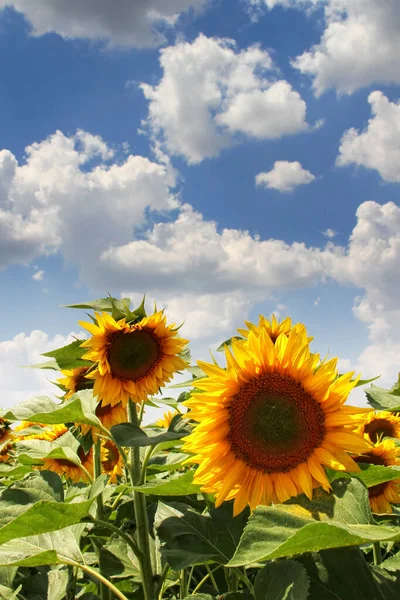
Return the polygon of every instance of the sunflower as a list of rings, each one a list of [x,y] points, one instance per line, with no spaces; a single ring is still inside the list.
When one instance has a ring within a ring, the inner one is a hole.
[[[54,425],[50,427],[43,424],[26,421],[24,421],[14,429],[18,432],[17,437],[19,441],[24,440],[35,439],[53,441],[66,433],[68,429],[64,424]],[[25,430],[30,430],[25,435],[24,432]]]
[[[393,512],[391,504],[400,504],[400,478],[394,480],[378,484],[368,488],[369,498],[372,511],[380,514]],[[356,463],[364,463],[387,466],[400,466],[400,449],[393,440],[385,439],[378,443],[362,456],[355,457]]]
[[[352,372],[338,377],[335,359],[320,363],[319,355],[310,353],[304,326],[292,327],[288,337],[284,332],[278,335],[275,345],[264,326],[250,331],[246,341],[232,341],[233,354],[226,348],[227,370],[213,364],[198,363],[209,377],[196,383],[197,389],[184,404],[191,409],[190,415],[198,424],[186,439],[183,451],[194,454],[190,461],[198,464],[194,480],[205,492],[216,493],[216,507],[225,500],[234,499],[234,515],[239,514],[249,502],[252,509],[259,504],[282,502],[302,492],[312,499],[312,489],[321,485],[327,491],[331,488],[323,466],[338,470],[358,471],[358,466],[346,452],[361,453],[369,448],[370,444],[353,430],[360,420],[363,409],[342,405],[357,381],[351,381]]]
[[[374,443],[378,442],[383,438],[388,437],[400,439],[400,417],[395,415],[389,411],[377,411],[366,414],[363,423],[358,427],[358,431]]]
[[[13,446],[12,442],[8,442],[1,448],[0,453],[0,463],[4,463],[11,459],[10,451],[12,450],[12,446]]]
[[[261,329],[264,329],[274,343],[280,334],[288,336],[293,328],[303,331],[305,334],[305,327],[301,324],[295,324],[292,328],[292,320],[288,317],[286,318],[279,323],[273,313],[272,315],[271,322],[262,315],[259,316],[259,321],[258,326],[248,321],[244,321],[248,329],[237,328],[237,330],[243,337],[247,339],[249,331],[253,331],[258,336]],[[312,341],[313,337],[309,337],[307,341]]]
[[[173,411],[168,411],[164,413],[162,418],[158,419],[155,424],[159,427],[161,427],[168,428],[171,423],[172,420],[175,415],[182,414],[178,411],[177,410]]]
[[[117,321],[107,313],[96,314],[97,324],[82,322],[79,323],[94,335],[81,345],[91,349],[82,357],[97,363],[97,368],[86,377],[94,379],[94,392],[102,401],[103,405],[109,404],[113,405],[122,402],[125,406],[129,398],[136,402],[144,401],[149,394],[156,394],[161,386],[170,381],[174,373],[186,367],[186,363],[179,355],[188,341],[178,337],[173,325],[167,325],[163,310],[132,324],[127,324],[125,318]]]
[[[56,381],[65,388],[67,392],[65,395],[65,399],[67,399],[77,392],[85,389],[89,389],[93,387],[93,383],[85,377],[90,367],[86,366],[67,370],[62,370],[61,373],[65,376]]]
[[[81,480],[87,481],[87,475],[79,466],[66,459],[61,459],[49,458],[44,460],[43,466],[37,467],[40,470],[49,470],[57,473],[60,477],[64,476],[68,479],[76,483]],[[83,466],[92,477],[93,473],[93,449],[92,447],[86,455],[81,445],[77,453]]]
[[[113,405],[109,404],[104,405],[101,401],[97,407],[95,413],[105,428],[110,430],[112,426],[122,423],[127,422],[126,408],[121,403]],[[94,440],[98,437],[97,428],[93,426],[85,424],[79,424],[83,434],[86,435],[90,431],[92,432],[92,436]]]
[[[9,422],[1,417],[0,418],[0,444],[4,443],[5,441],[9,439],[13,439],[13,435],[10,426]]]
[[[115,484],[118,476],[122,475],[124,466],[123,461],[119,453],[117,448],[113,442],[109,440],[102,442],[101,449],[101,463],[103,471],[110,476],[110,482]]]

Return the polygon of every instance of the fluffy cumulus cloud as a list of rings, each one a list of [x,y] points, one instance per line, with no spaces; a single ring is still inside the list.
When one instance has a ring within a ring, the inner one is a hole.
[[[133,227],[139,226],[145,218],[146,211],[170,211],[179,204],[169,190],[175,183],[175,175],[167,162],[153,162],[145,157],[130,155],[121,160],[99,137],[79,130],[75,136],[67,137],[58,131],[47,139],[26,148],[26,161],[19,165],[13,155],[7,150],[0,151],[0,268],[13,263],[25,263],[37,256],[56,250],[62,252],[65,259],[80,265],[83,276],[106,248],[122,240],[130,241]]]
[[[268,172],[261,172],[255,176],[256,185],[265,187],[275,189],[281,192],[291,192],[298,186],[308,184],[315,180],[315,176],[309,171],[303,168],[301,164],[297,161],[292,162],[286,161],[276,161],[274,164],[273,169]]]
[[[180,42],[161,51],[160,62],[163,72],[161,79],[157,85],[141,84],[142,90],[149,103],[147,124],[153,134],[163,140],[169,152],[185,157],[189,163],[197,163],[207,157],[217,156],[221,149],[237,142],[242,135],[258,139],[273,139],[307,130],[305,102],[286,80],[277,80],[270,55],[256,45],[237,51],[232,40],[209,38],[201,34],[194,42]]]
[[[360,88],[368,86],[375,82],[390,83],[400,83],[400,75],[397,58],[400,52],[400,37],[398,33],[400,26],[400,3],[396,0],[320,0],[319,5],[325,5],[325,29],[319,43],[293,60],[293,65],[303,73],[313,77],[313,85],[317,96],[330,88],[334,88],[340,93],[349,94]],[[310,6],[310,2],[302,2],[301,6]]]
[[[41,354],[72,342],[76,334],[72,333],[66,336],[57,335],[52,337],[40,330],[35,330],[28,334],[20,333],[10,340],[0,341],[0,376],[1,408],[10,407],[35,395],[49,395],[58,394],[58,389],[49,380],[54,381],[57,375],[54,371],[25,368],[29,365],[36,364],[47,360]]]
[[[67,39],[78,38],[106,41],[113,45],[143,47],[157,46],[165,42],[165,37],[161,30],[168,26],[173,26],[177,21],[180,14],[191,9],[199,9],[206,6],[208,0],[115,0],[111,2],[107,0],[48,0],[0,0],[0,9],[11,7],[23,14],[32,26],[32,35],[41,36],[47,33],[56,33]]]
[[[373,91],[367,99],[371,106],[372,116],[366,129],[360,132],[353,128],[345,131],[341,140],[337,162],[339,166],[354,164],[377,170],[384,181],[400,182],[400,102],[391,102],[381,91]]]

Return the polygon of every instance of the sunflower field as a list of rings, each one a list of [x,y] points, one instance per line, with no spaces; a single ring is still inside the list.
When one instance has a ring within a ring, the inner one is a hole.
[[[303,324],[260,316],[258,324],[249,323],[218,348],[219,355],[193,365],[187,342],[162,310],[146,313],[144,302],[134,309],[128,299],[108,298],[69,307],[87,311],[89,320],[81,321],[82,338],[45,354],[45,361],[33,367],[50,370],[56,387],[54,399],[36,396],[0,414],[0,597],[9,600],[186,600],[399,600],[400,589],[400,380],[389,391],[361,379],[353,372],[338,374],[336,358],[321,358],[309,348],[313,339]],[[346,403],[353,387],[364,385],[369,409]],[[145,425],[147,407],[164,407],[164,415],[157,422]],[[178,385],[171,380],[178,374],[183,374]]]

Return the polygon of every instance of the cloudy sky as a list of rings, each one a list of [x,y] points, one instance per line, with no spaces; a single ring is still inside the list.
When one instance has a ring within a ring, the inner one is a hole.
[[[107,295],[129,295],[136,301],[144,293],[166,308],[172,320],[186,321],[182,332],[191,339],[194,358],[206,358],[209,349],[233,334],[244,321],[271,312],[305,322],[314,339],[313,350],[341,358],[341,368],[360,370],[364,378],[382,374],[380,385],[392,385],[400,366],[400,69],[400,3],[396,0],[128,0],[0,0],[0,287],[0,375],[3,407],[53,388],[46,380],[49,373],[20,368],[79,332],[77,321],[83,315],[59,306]]]

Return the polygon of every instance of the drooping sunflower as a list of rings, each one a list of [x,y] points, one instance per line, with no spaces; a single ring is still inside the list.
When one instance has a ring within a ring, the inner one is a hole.
[[[194,481],[202,486],[203,491],[216,494],[216,506],[225,500],[234,499],[234,515],[240,513],[248,503],[253,508],[259,504],[281,503],[303,491],[311,499],[313,488],[321,486],[327,491],[331,488],[323,466],[338,470],[358,471],[358,467],[349,454],[368,450],[370,444],[353,430],[360,420],[364,409],[343,405],[356,382],[351,380],[353,372],[338,377],[335,358],[321,363],[319,355],[311,353],[303,327],[292,328],[290,334],[281,333],[274,343],[264,327],[260,327],[255,331],[251,330],[246,341],[233,341],[232,353],[226,348],[227,370],[212,364],[198,363],[209,377],[196,383],[199,390],[184,404],[191,409],[190,417],[199,423],[186,439],[183,451],[195,454],[191,460],[199,465],[195,473]]]
[[[288,336],[293,328],[302,332],[306,333],[304,325],[299,323],[292,326],[292,320],[288,317],[279,322],[273,313],[271,320],[266,319],[263,315],[259,315],[259,321],[258,326],[248,321],[244,321],[248,329],[240,328],[236,330],[243,336],[246,340],[250,331],[253,331],[257,336],[262,329],[264,329],[274,343],[280,334]],[[313,337],[309,337],[307,341],[312,341]]]
[[[366,414],[362,423],[359,427],[358,430],[361,434],[365,436],[374,443],[378,442],[383,438],[388,437],[400,439],[400,417],[395,415],[389,411],[378,411],[372,412]]]
[[[82,357],[97,363],[97,368],[86,377],[94,379],[94,395],[97,395],[104,405],[109,404],[113,405],[122,402],[125,406],[129,398],[136,402],[145,401],[148,395],[158,393],[160,387],[171,380],[174,373],[186,367],[186,363],[179,355],[188,341],[178,337],[174,324],[168,326],[162,310],[133,324],[127,324],[125,318],[117,321],[108,313],[96,314],[97,324],[80,322],[93,336],[81,345],[91,349]]]
[[[110,476],[110,482],[115,484],[118,476],[122,475],[124,463],[115,444],[111,440],[107,440],[102,442],[101,449],[101,463],[103,471]]]
[[[378,484],[368,488],[369,498],[372,511],[380,514],[393,512],[391,504],[400,504],[400,478],[394,480]],[[393,440],[388,439],[384,439],[376,444],[361,456],[354,457],[357,463],[364,463],[388,466],[400,466],[400,449]]]
[[[87,481],[87,476],[84,470],[69,460],[64,459],[49,458],[44,460],[43,465],[37,468],[40,470],[49,470],[57,473],[60,477],[64,476],[75,483],[81,480]],[[92,447],[86,455],[81,445],[77,453],[83,466],[92,477],[93,475],[93,449]]]
[[[122,403],[113,405],[109,404],[104,405],[101,401],[97,407],[95,413],[105,428],[110,430],[112,426],[122,423],[127,421],[127,413]],[[81,431],[85,436],[90,431],[92,432],[92,436],[94,440],[97,438],[98,433],[98,429],[93,426],[85,424],[80,424]]]
[[[77,392],[85,389],[89,389],[93,387],[93,382],[85,377],[90,367],[86,366],[78,367],[73,369],[63,370],[60,372],[65,376],[56,381],[65,388],[67,393],[65,395],[64,399],[67,399]]]
[[[171,423],[172,420],[175,415],[182,414],[177,410],[173,411],[167,411],[162,415],[164,416],[156,421],[156,425],[160,427],[168,428]]]

